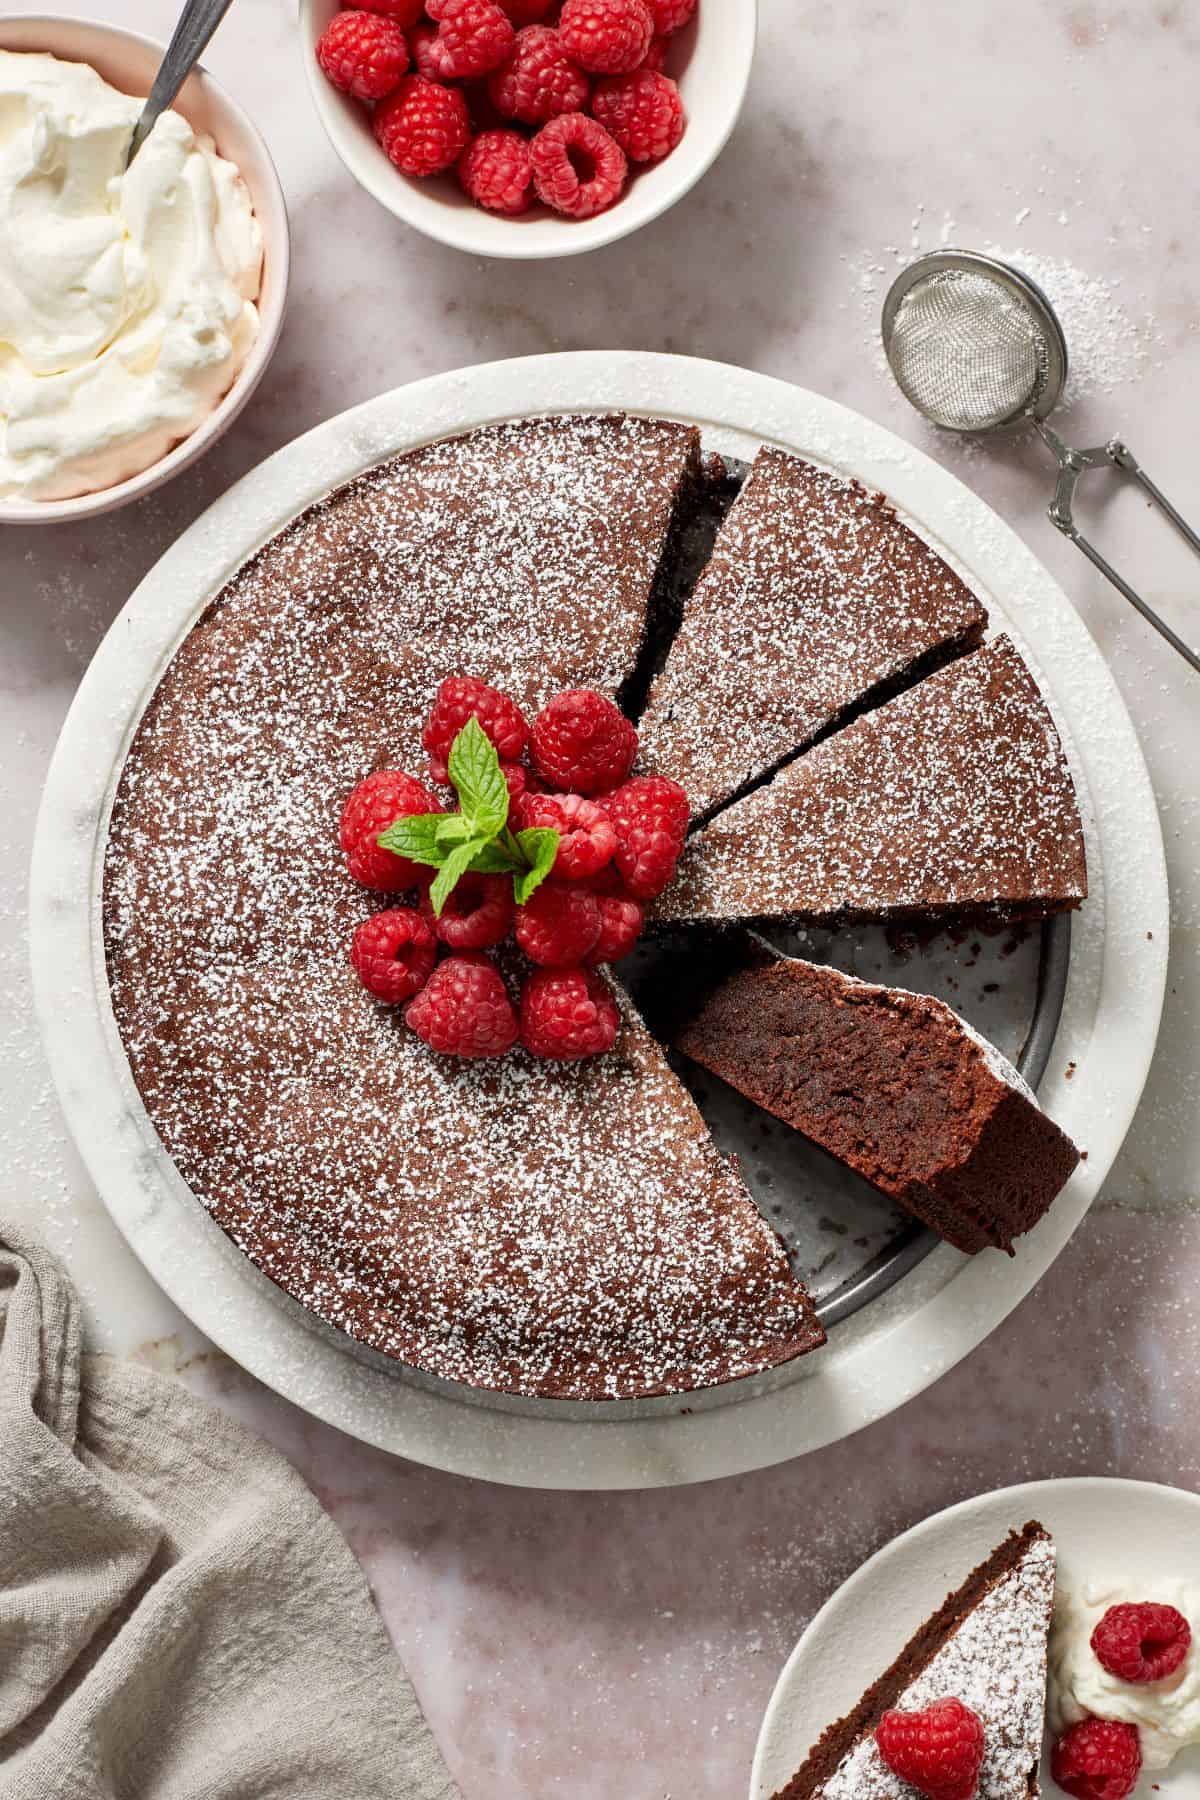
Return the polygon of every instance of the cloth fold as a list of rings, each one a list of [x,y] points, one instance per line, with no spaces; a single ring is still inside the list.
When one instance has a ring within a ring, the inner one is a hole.
[[[66,1275],[45,1251],[0,1224],[0,1800],[344,1800],[455,1800],[457,1793],[350,1550],[295,1471],[266,1444],[171,1381],[108,1357],[83,1355],[78,1300]]]

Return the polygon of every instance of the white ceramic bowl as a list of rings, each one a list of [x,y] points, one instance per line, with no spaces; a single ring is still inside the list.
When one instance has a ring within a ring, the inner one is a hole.
[[[0,523],[48,523],[80,519],[110,511],[152,491],[197,459],[222,435],[248,401],[267,367],[280,333],[287,294],[290,250],[288,222],[283,192],[265,142],[245,112],[200,67],[190,75],[174,105],[191,125],[212,137],[219,152],[237,166],[247,186],[262,230],[264,252],[262,285],[259,297],[260,331],[246,363],[221,403],[194,431],[144,471],[106,489],[64,500],[38,502],[0,498]],[[138,96],[147,95],[166,47],[138,34],[89,21],[56,15],[0,16],[0,48],[12,51],[42,51],[66,60],[86,62],[117,89]]]
[[[525,259],[561,257],[581,253],[622,238],[658,217],[689,191],[716,159],[734,128],[744,100],[755,47],[758,0],[701,0],[695,17],[674,40],[667,70],[678,82],[688,115],[688,127],[680,144],[662,163],[636,172],[619,203],[588,221],[578,221],[556,215],[539,206],[515,220],[486,213],[466,198],[452,172],[423,180],[405,177],[388,160],[372,134],[369,109],[333,88],[316,65],[315,45],[338,8],[338,0],[298,0],[303,59],[318,115],[338,155],[354,177],[385,207],[409,225],[450,246],[477,255]]]

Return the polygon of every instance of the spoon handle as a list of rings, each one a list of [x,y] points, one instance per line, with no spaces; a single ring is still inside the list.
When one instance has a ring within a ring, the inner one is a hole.
[[[188,75],[204,51],[233,0],[187,0],[184,6],[144,107],[135,127],[126,161],[126,168],[130,165],[160,114],[170,107]]]

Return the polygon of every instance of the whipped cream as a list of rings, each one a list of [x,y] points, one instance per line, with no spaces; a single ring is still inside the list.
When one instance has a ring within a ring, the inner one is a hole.
[[[257,336],[263,240],[238,170],[175,111],[164,112],[127,173],[123,163],[143,101],[116,91],[88,66],[43,54],[0,51],[0,496],[53,500],[106,488],[150,466],[209,415],[230,388]]]
[[[1181,1750],[1200,1741],[1200,1588],[1183,1585],[1156,1587],[1150,1592],[1127,1593],[1108,1586],[1087,1583],[1079,1593],[1060,1588],[1056,1601],[1050,1648],[1050,1723],[1055,1735],[1088,1715],[1138,1726],[1145,1770],[1164,1770]],[[1156,1601],[1176,1607],[1192,1625],[1194,1639],[1181,1666],[1172,1676],[1155,1683],[1129,1684],[1106,1672],[1089,1644],[1093,1629],[1111,1605],[1132,1601]]]

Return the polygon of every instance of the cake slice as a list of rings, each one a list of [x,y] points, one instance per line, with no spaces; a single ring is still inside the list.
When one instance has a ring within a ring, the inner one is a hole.
[[[915,1632],[896,1658],[844,1717],[829,1727],[775,1800],[913,1800],[915,1790],[884,1764],[873,1735],[885,1710],[918,1711],[939,1699],[958,1698],[978,1715],[984,1728],[984,1753],[978,1788],[979,1800],[1030,1800],[1041,1792],[1038,1777],[1045,1716],[1047,1644],[1054,1592],[1056,1556],[1052,1539],[1041,1525],[1033,1521],[1001,1543]]]
[[[818,745],[691,836],[672,883],[654,906],[658,921],[728,923],[757,920],[836,923],[847,921],[996,922],[1076,907],[1087,893],[1084,841],[1073,784],[1053,721],[1032,677],[1009,640],[1002,636],[956,661]]]
[[[983,606],[940,556],[897,518],[888,501],[857,483],[775,449],[763,448],[717,536],[710,561],[685,606],[682,624],[653,686],[639,728],[646,767],[679,780],[689,795],[695,817],[702,818],[863,705],[873,703],[979,641],[987,618]]]
[[[1007,1250],[1043,1216],[1079,1161],[1074,1144],[1042,1110],[1018,1071],[944,1003],[927,995],[867,983],[832,968],[764,952],[715,986],[673,1040],[689,1057],[844,1164],[965,1253],[993,1246]]]

